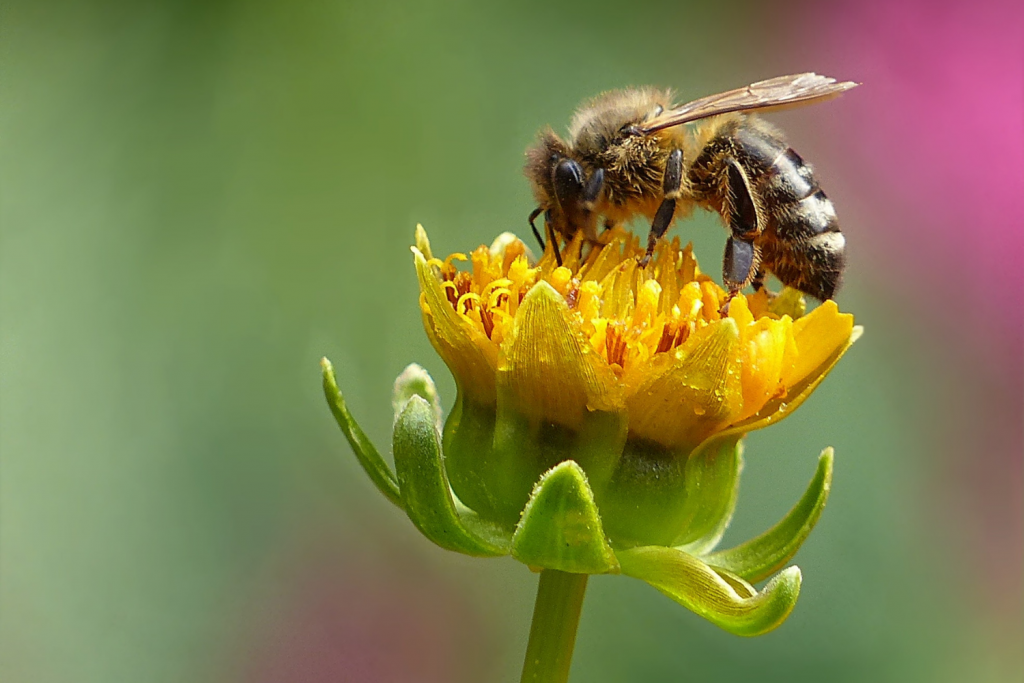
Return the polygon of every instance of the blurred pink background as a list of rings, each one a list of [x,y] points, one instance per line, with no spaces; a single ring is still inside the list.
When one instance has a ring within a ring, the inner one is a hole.
[[[789,35],[779,42],[800,45],[797,56],[815,70],[864,83],[833,110],[842,132],[832,142],[849,161],[841,179],[858,198],[863,215],[848,217],[846,223],[865,247],[857,265],[876,296],[889,298],[892,313],[910,328],[919,327],[922,354],[936,353],[944,375],[934,378],[938,411],[924,417],[929,452],[945,464],[933,498],[936,532],[955,534],[944,542],[967,551],[972,569],[983,568],[989,579],[981,590],[990,607],[1016,623],[1021,613],[1024,459],[1024,72],[1024,2],[948,2],[867,0],[862,2],[806,3],[784,25]]]

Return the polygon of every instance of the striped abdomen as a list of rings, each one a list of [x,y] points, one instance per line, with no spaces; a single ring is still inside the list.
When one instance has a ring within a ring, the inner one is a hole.
[[[742,117],[729,122],[721,128],[695,161],[690,172],[691,179],[698,185],[703,181],[705,189],[724,188],[717,167],[724,167],[726,157],[731,156],[740,164],[748,178],[754,201],[759,206],[756,244],[761,267],[771,272],[784,284],[823,300],[832,297],[839,285],[845,264],[845,240],[840,231],[834,206],[819,186],[810,166],[767,125],[757,119]],[[723,196],[720,208],[727,223],[734,198]]]

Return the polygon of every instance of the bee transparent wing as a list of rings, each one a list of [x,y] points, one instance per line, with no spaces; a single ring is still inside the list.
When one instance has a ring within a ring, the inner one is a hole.
[[[724,113],[755,110],[762,111],[786,108],[821,102],[835,97],[859,84],[851,81],[839,82],[835,79],[810,72],[778,77],[754,83],[745,87],[705,97],[669,110],[644,124],[643,132],[649,133]]]

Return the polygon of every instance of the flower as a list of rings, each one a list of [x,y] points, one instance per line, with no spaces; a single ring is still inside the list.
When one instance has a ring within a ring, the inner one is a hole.
[[[574,573],[623,573],[641,578],[701,615],[736,634],[756,635],[780,624],[795,604],[801,577],[796,566],[783,570],[760,593],[751,585],[781,568],[797,550],[820,516],[831,482],[832,453],[826,450],[804,499],[775,528],[735,549],[713,552],[736,507],[743,435],[778,421],[800,406],[861,332],[830,300],[806,315],[800,294],[788,290],[774,299],[765,291],[731,298],[700,270],[690,247],[681,248],[678,239],[660,244],[646,269],[637,264],[642,251],[636,236],[618,229],[604,233],[602,246],[584,249],[578,238],[567,246],[560,266],[550,248],[533,264],[525,244],[508,233],[466,255],[433,258],[425,230],[418,226],[413,250],[426,333],[455,378],[458,394],[439,439],[440,415],[435,389],[425,372],[413,365],[396,384],[395,475],[356,429],[325,360],[325,389],[343,429],[371,477],[431,540],[443,547],[476,555],[510,554],[530,566]]]

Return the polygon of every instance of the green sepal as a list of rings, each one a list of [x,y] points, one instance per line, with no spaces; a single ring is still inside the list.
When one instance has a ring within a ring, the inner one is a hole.
[[[769,576],[783,566],[795,555],[818,521],[827,501],[831,486],[834,456],[832,448],[827,448],[820,455],[816,472],[801,499],[779,523],[765,533],[736,547],[706,555],[702,559],[711,565],[734,573],[749,582],[757,582]]]
[[[386,462],[350,413],[338,386],[332,365],[327,358],[322,358],[321,363],[324,393],[330,408],[338,424],[353,450],[363,469],[377,488],[386,498],[399,507],[403,507],[397,479]]]
[[[798,567],[790,567],[777,574],[760,593],[739,577],[720,574],[699,559],[678,549],[658,546],[646,546],[618,552],[618,557],[622,573],[645,581],[672,599],[716,625],[736,635],[745,636],[761,635],[777,627],[788,617],[796,603],[801,583],[801,574]]]
[[[606,538],[592,491],[582,468],[574,461],[568,459],[544,473],[536,485],[523,513],[512,539],[512,556],[529,566],[583,574],[617,573],[619,569],[617,560]]]
[[[696,552],[709,550],[718,542],[731,519],[735,507],[742,464],[740,433],[720,439],[710,439],[688,454],[659,449],[659,444],[636,440],[627,442],[610,486],[598,495],[609,535],[615,540],[617,548],[656,545],[672,547],[692,544]]]
[[[743,439],[732,436],[721,440],[711,440],[700,447],[691,455],[687,466],[685,516],[688,521],[685,534],[677,544],[688,553],[698,555],[708,552],[718,544],[732,520],[738,499],[740,477],[743,467]]]
[[[508,553],[508,546],[500,544],[494,534],[475,533],[475,520],[466,524],[460,516],[445,473],[439,435],[437,431],[434,411],[431,405],[419,395],[414,395],[406,403],[395,425],[393,445],[397,476],[402,498],[406,512],[413,524],[431,541],[443,548],[474,556],[500,556]]]

